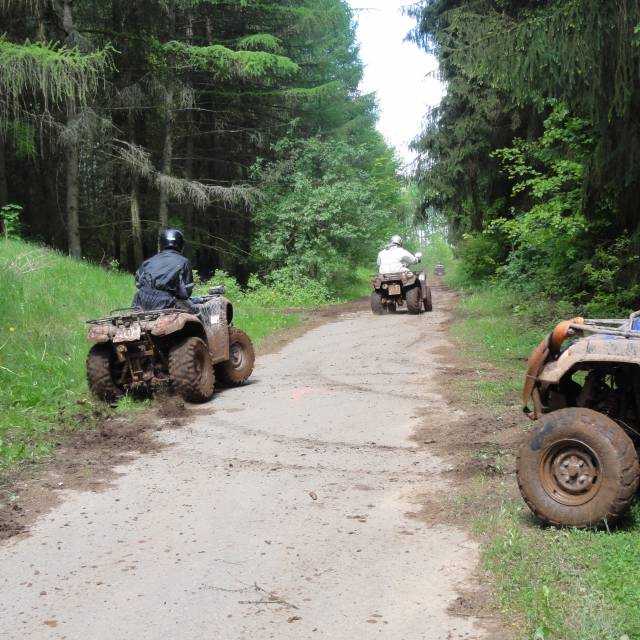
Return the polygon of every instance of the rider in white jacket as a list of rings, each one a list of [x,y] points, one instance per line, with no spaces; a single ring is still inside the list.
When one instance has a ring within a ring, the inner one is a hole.
[[[379,252],[377,259],[377,264],[379,268],[379,274],[385,274],[396,273],[408,271],[408,265],[414,264],[420,262],[422,256],[419,252],[415,256],[402,247],[402,239],[398,234],[391,237],[390,243],[383,250]]]

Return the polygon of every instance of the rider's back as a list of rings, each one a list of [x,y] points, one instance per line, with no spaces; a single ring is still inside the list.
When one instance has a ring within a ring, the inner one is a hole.
[[[409,252],[397,245],[393,244],[386,247],[378,253],[378,259],[379,273],[384,274],[403,272],[408,270],[407,265],[411,264],[415,261],[415,257]]]

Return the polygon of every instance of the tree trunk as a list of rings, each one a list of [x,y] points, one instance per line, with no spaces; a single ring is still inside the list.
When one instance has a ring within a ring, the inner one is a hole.
[[[0,207],[9,203],[8,186],[6,170],[5,147],[5,143],[2,137],[0,137]]]
[[[173,149],[172,141],[173,129],[173,123],[175,115],[174,110],[174,100],[175,88],[171,74],[172,61],[170,56],[169,61],[169,77],[166,77],[164,99],[164,138],[162,155],[161,172],[164,176],[171,176],[172,169]],[[168,196],[167,189],[162,185],[160,189],[159,211],[158,215],[159,223],[161,229],[167,228],[168,224]],[[170,40],[175,38],[176,23],[175,0],[171,0],[168,4],[169,26],[168,33]]]
[[[169,81],[165,91],[164,104],[164,140],[162,156],[161,171],[163,175],[170,176],[172,171],[172,159],[173,153],[172,136],[174,113],[174,87],[172,81]],[[161,186],[160,190],[159,211],[158,217],[160,228],[163,229],[168,226],[168,194],[165,187]]]
[[[132,176],[130,199],[130,209],[131,231],[133,254],[135,264],[135,268],[139,267],[144,259],[142,237],[142,228],[140,216],[140,197],[139,180],[138,176]]]
[[[79,146],[73,143],[67,151],[66,176],[66,197],[67,219],[67,231],[69,255],[80,259],[82,256],[79,222]]]
[[[190,132],[187,136],[186,143],[185,176],[188,179],[192,179],[194,174],[194,155],[195,151],[194,144],[194,138],[192,134],[192,122],[190,118],[188,124]],[[195,233],[195,206],[191,203],[187,201],[182,208],[184,216],[184,223],[185,229],[189,238],[192,242],[196,240]]]
[[[142,235],[142,227],[140,215],[140,177],[133,172],[131,175],[130,200],[130,209],[131,239],[133,251],[134,268],[138,268],[142,262],[144,258]],[[136,144],[136,117],[133,109],[129,109],[128,114],[129,140],[131,144]]]
[[[66,173],[66,202],[67,234],[69,255],[78,258],[82,258],[82,253],[79,222],[79,172],[80,150],[79,143],[74,142],[69,147],[67,152]],[[73,0],[62,0],[62,26],[66,34],[66,41],[69,46],[73,46],[76,29],[74,22],[73,7]],[[67,109],[67,126],[72,125],[77,116],[75,106],[71,101]]]

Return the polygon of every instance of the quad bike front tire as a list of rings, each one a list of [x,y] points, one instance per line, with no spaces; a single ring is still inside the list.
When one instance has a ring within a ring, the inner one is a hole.
[[[195,337],[188,337],[172,347],[169,353],[169,373],[174,389],[185,401],[197,403],[207,402],[213,397],[215,384],[215,376],[210,354],[207,346],[202,339]]]
[[[406,300],[408,313],[415,315],[421,312],[422,303],[421,288],[418,286],[414,286],[406,291]]]
[[[424,300],[424,310],[427,312],[431,312],[433,309],[431,288],[427,286],[426,289],[426,296]]]
[[[385,310],[382,300],[382,295],[376,291],[373,291],[371,295],[371,308],[372,312],[376,315],[380,315],[384,314]]]
[[[573,407],[558,410],[544,415],[539,422],[541,426],[530,434],[521,448],[517,459],[516,474],[521,493],[529,508],[544,522],[551,525],[584,528],[611,523],[620,517],[632,502],[638,488],[640,472],[637,452],[631,439],[617,423],[603,414],[590,409]]]
[[[123,389],[114,381],[113,368],[116,358],[112,344],[94,344],[88,353],[86,364],[88,385],[93,395],[100,400],[107,403],[112,403],[117,401],[123,394]]]
[[[255,353],[251,340],[247,334],[241,330],[236,328],[230,328],[229,333],[229,360],[220,363],[215,366],[216,375],[221,382],[228,386],[237,386],[242,384],[249,378],[253,371],[255,360]]]

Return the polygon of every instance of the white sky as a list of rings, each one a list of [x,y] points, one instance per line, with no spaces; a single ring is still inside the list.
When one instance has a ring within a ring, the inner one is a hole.
[[[421,123],[429,107],[438,104],[445,90],[432,72],[437,69],[437,60],[414,44],[403,40],[414,24],[413,19],[402,14],[401,8],[412,0],[349,0],[358,22],[358,36],[361,58],[365,66],[365,74],[360,88],[363,93],[376,92],[380,111],[378,128],[390,144],[396,148],[399,157],[407,164],[414,160],[414,154],[407,147],[421,129]]]

